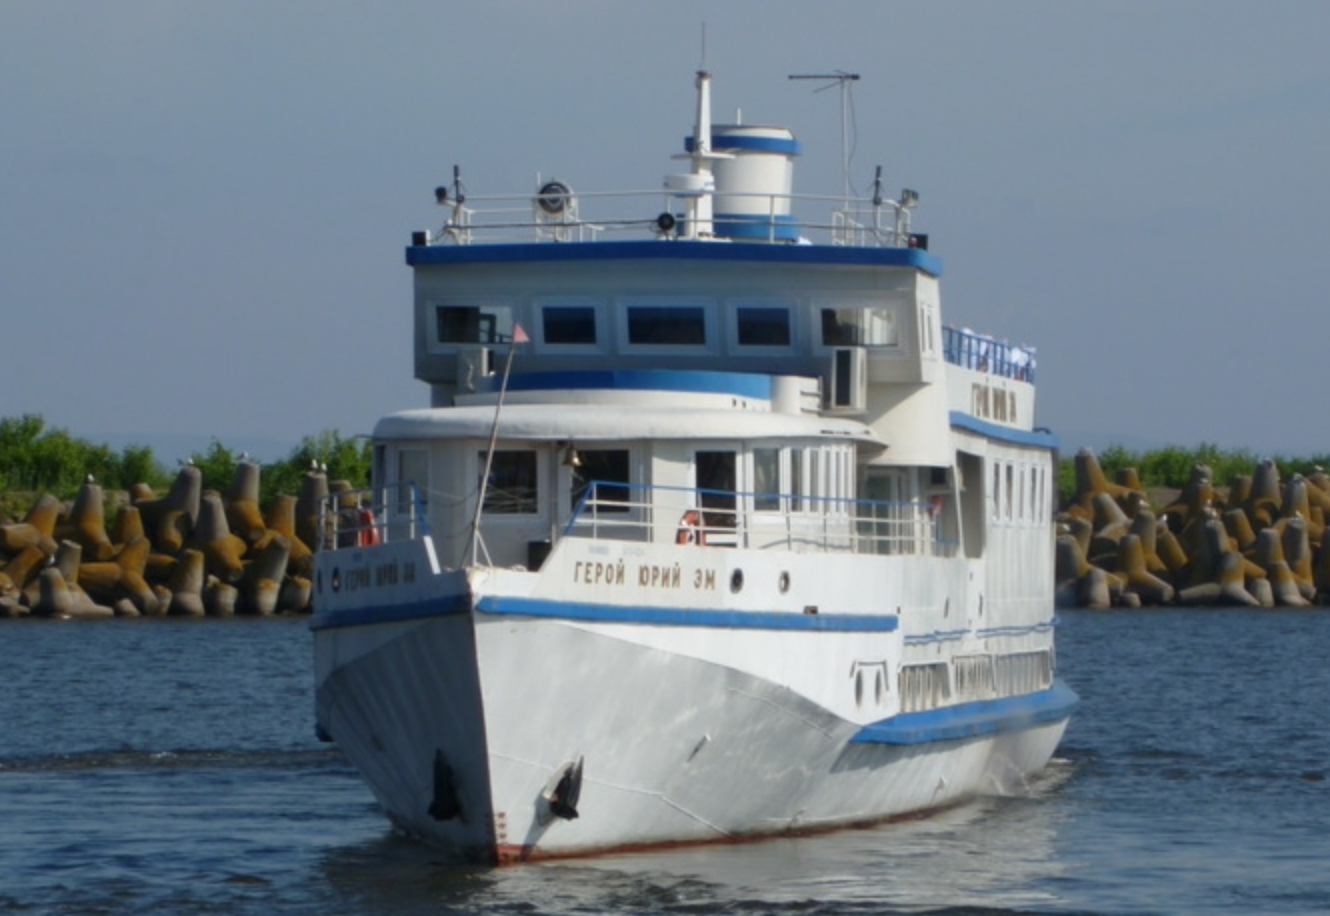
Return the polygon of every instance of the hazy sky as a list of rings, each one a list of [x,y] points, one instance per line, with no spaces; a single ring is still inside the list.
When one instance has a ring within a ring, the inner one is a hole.
[[[841,187],[839,98],[786,75],[826,70],[856,71],[854,185],[864,190],[880,163],[892,192],[909,185],[922,195],[915,224],[944,262],[944,319],[1039,347],[1039,423],[1060,432],[1068,450],[1086,441],[1225,445],[1293,455],[1330,452],[1325,402],[1330,325],[1326,267],[1330,257],[1330,2],[777,2],[488,2],[229,0],[211,2],[6,0],[0,13],[0,417],[32,412],[94,441],[269,443],[276,458],[307,433],[367,434],[380,414],[427,404],[426,387],[412,378],[410,273],[402,257],[412,231],[441,223],[431,190],[459,163],[472,194],[528,192],[539,172],[584,190],[658,187],[691,124],[703,22],[717,118],[789,125],[804,143],[795,190],[835,195]]]

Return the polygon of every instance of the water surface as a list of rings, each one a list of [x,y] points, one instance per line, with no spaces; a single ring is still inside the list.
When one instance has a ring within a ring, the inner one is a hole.
[[[313,739],[310,635],[305,620],[0,621],[0,681],[8,689],[0,717],[0,912],[97,913],[540,914],[641,913],[1309,914],[1330,912],[1330,733],[1322,713],[1330,692],[1330,615],[1324,612],[1168,611],[1065,614],[1058,633],[1061,671],[1083,698],[1055,763],[1016,797],[982,800],[930,818],[823,836],[492,870],[451,866],[434,850],[392,834],[369,794],[338,753]]]

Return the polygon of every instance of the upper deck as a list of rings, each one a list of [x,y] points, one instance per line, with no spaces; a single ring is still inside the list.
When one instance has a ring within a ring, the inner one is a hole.
[[[493,395],[500,378],[612,377],[621,388],[628,373],[734,374],[808,380],[799,397],[773,402],[773,411],[858,418],[894,443],[884,462],[944,465],[950,461],[952,416],[969,417],[1015,433],[1033,430],[1033,350],[942,324],[939,284],[943,264],[912,225],[920,195],[906,188],[893,197],[884,193],[880,167],[865,197],[796,194],[792,171],[801,146],[786,128],[710,123],[709,75],[698,74],[698,116],[679,156],[688,170],[668,175],[655,190],[579,193],[561,180],[539,180],[529,194],[472,195],[455,169],[452,185],[436,188],[436,201],[446,213],[442,227],[414,232],[405,257],[415,276],[415,373],[431,386],[431,407],[457,407]]]

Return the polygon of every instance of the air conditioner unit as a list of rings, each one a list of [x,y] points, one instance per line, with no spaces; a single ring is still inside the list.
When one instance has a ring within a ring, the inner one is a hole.
[[[457,353],[457,367],[456,380],[459,391],[474,392],[479,379],[494,374],[493,351],[488,347],[459,347]]]
[[[826,380],[826,397],[825,410],[830,413],[854,414],[866,412],[867,378],[867,354],[865,349],[857,347],[832,349]]]

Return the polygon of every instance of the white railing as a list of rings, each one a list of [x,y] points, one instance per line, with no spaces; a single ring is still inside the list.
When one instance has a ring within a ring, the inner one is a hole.
[[[319,550],[373,546],[394,541],[409,540],[430,532],[424,505],[415,485],[406,483],[335,492],[326,497],[319,503],[318,543],[312,546]]]
[[[941,521],[935,504],[925,501],[894,502],[841,499],[793,494],[743,492],[630,485],[592,481],[564,531],[564,536],[607,540],[643,542],[664,540],[706,547],[734,547],[789,550],[799,552],[845,552],[857,554],[955,556],[958,543],[941,537]]]
[[[450,215],[442,227],[426,235],[426,245],[461,245],[521,241],[589,242],[612,238],[675,238],[689,236],[687,217],[678,197],[667,191],[594,192],[563,195],[502,195],[445,199]],[[748,194],[725,191],[723,197],[751,199],[744,215],[718,213],[711,220],[721,237],[727,224],[743,224],[746,239],[753,240],[755,230],[767,227],[767,242],[776,242],[795,230],[799,240],[851,247],[910,247],[910,206],[895,200],[854,199],[810,195]],[[783,215],[792,212],[797,203],[829,214],[820,220],[805,220]],[[582,208],[598,211],[594,220],[580,217]]]

